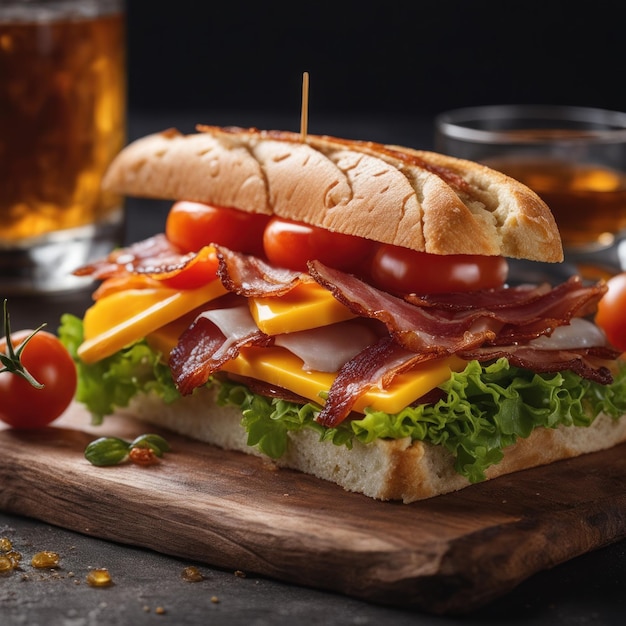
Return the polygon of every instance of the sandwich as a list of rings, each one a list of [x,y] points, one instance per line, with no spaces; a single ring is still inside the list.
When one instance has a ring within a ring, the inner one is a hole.
[[[454,491],[497,476],[610,447],[626,439],[626,376],[619,353],[592,319],[606,284],[588,284],[576,275],[558,284],[510,284],[508,258],[556,264],[564,259],[559,234],[551,211],[535,193],[517,181],[477,163],[404,147],[279,131],[201,126],[191,135],[169,130],[136,140],[121,151],[108,170],[103,186],[122,195],[173,201],[163,232],[118,250],[75,272],[99,281],[84,317],[63,316],[60,336],[74,355],[79,373],[78,401],[85,403],[96,424],[112,413],[124,414],[213,445],[270,459],[277,466],[299,470],[376,499],[410,502]]]

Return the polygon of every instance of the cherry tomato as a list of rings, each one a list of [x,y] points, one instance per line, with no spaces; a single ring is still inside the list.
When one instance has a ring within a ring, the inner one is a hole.
[[[214,243],[242,252],[259,256],[263,254],[263,231],[269,219],[267,215],[254,214],[230,208],[217,207],[197,202],[179,201],[172,206],[166,220],[165,232],[168,239],[177,246],[186,252],[196,251],[209,244]]]
[[[278,266],[299,271],[307,271],[307,260],[318,260],[331,267],[347,271],[362,267],[365,259],[372,254],[375,244],[371,241],[363,238],[330,231],[315,226],[275,217],[270,220],[265,229],[263,239],[265,254],[270,262]]]
[[[607,281],[608,292],[602,298],[599,303],[595,320],[597,324],[605,333],[609,341],[619,350],[626,351],[626,271],[614,276]]]
[[[424,294],[431,293],[448,293],[458,291],[472,291],[503,286],[507,276],[508,265],[504,257],[476,255],[438,255],[410,250],[406,248],[385,244],[379,247],[372,260],[371,269],[371,278],[374,285],[391,292]]]
[[[161,283],[170,288],[184,290],[198,288],[208,283],[217,278],[217,269],[219,264],[215,250],[212,246],[204,246],[190,262],[181,269],[165,277],[159,279]]]
[[[75,394],[77,383],[77,372],[71,356],[58,338],[49,332],[38,331],[25,346],[21,354],[21,361],[24,367],[44,387],[39,389],[19,375],[6,371],[0,373],[0,420],[16,428],[27,429],[45,426],[60,416],[69,405]],[[15,349],[33,332],[27,330],[11,333],[11,340]],[[6,337],[0,340],[0,350],[6,353]]]

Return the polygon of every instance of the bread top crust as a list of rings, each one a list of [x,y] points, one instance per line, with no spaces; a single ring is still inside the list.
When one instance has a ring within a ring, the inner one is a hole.
[[[199,133],[184,135],[173,129],[144,137],[128,145],[111,164],[103,184],[105,188],[125,195],[204,202],[254,213],[271,214],[320,226],[338,232],[436,254],[483,254],[550,262],[562,261],[563,255],[559,232],[550,210],[537,195],[521,183],[485,166],[435,153],[373,143],[310,135],[303,142],[300,134],[280,131],[199,126]]]

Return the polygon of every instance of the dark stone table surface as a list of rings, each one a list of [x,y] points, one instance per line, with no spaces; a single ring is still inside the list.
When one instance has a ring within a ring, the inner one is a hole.
[[[25,558],[22,570],[0,575],[0,626],[139,626],[156,624],[253,626],[307,624],[341,625],[412,625],[429,626],[507,624],[546,626],[623,624],[626,617],[626,541],[597,550],[535,576],[504,597],[479,612],[463,617],[443,617],[373,605],[338,595],[182,561],[161,554],[92,538],[35,520],[0,512],[0,537],[8,537]],[[349,137],[394,142],[421,148],[431,148],[432,128],[430,120],[349,120],[317,120],[310,131]],[[173,126],[189,132],[197,122],[298,130],[298,114],[290,121],[265,115],[180,113],[172,116],[131,116],[129,138]],[[35,299],[19,299],[11,303],[12,318],[24,325],[47,321],[51,326],[63,311],[81,314],[89,301],[88,292]],[[162,230],[168,203],[128,202],[127,240],[131,242]],[[60,567],[53,571],[34,570],[26,562],[39,550],[53,550],[62,556]],[[92,567],[107,567],[115,584],[106,588],[93,588],[86,583],[86,575]],[[200,582],[188,582],[182,579],[183,569],[195,564],[203,576]]]

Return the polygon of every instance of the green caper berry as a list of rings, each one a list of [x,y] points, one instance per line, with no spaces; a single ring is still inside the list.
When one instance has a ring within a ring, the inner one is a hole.
[[[130,448],[129,443],[119,438],[111,437],[102,437],[90,443],[85,450],[84,455],[87,460],[94,465],[99,466],[109,466],[118,464],[124,461],[128,456]]]
[[[161,457],[164,452],[170,451],[170,447],[167,441],[162,437],[156,434],[145,434],[138,437],[130,444],[130,448],[138,447],[143,448],[148,448],[152,450],[156,456]]]

